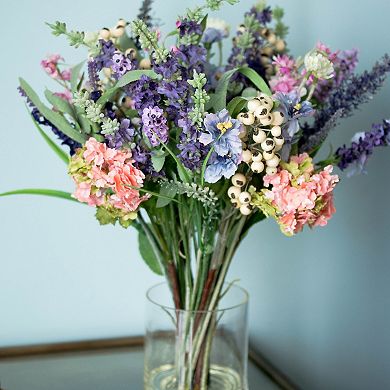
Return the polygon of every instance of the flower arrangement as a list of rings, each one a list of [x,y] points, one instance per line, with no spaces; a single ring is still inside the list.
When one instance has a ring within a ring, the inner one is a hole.
[[[174,30],[163,39],[150,14],[152,1],[144,0],[138,19],[130,23],[121,18],[113,28],[103,28],[95,32],[69,31],[64,22],[48,24],[55,36],[66,36],[71,46],[85,48],[88,53],[87,60],[71,68],[65,68],[61,55],[52,55],[41,61],[43,70],[62,87],[58,92],[45,91],[46,105],[25,80],[20,79],[19,92],[25,97],[35,125],[48,144],[67,165],[76,188],[73,194],[45,189],[12,191],[1,195],[27,193],[55,196],[77,201],[96,208],[96,218],[102,225],[119,223],[124,229],[133,226],[138,230],[140,251],[149,268],[167,278],[176,310],[215,310],[223,291],[226,274],[238,245],[251,227],[267,217],[274,218],[285,235],[292,236],[307,227],[325,226],[335,211],[333,191],[340,178],[332,172],[335,167],[354,173],[364,171],[368,158],[377,146],[387,146],[390,142],[390,120],[375,124],[370,131],[357,133],[350,146],[343,145],[323,161],[316,161],[316,155],[330,132],[342,118],[346,117],[378,91],[390,70],[390,57],[386,54],[368,71],[356,75],[357,50],[332,50],[321,42],[301,58],[295,58],[288,52],[286,40],[288,29],[283,22],[283,10],[278,7],[272,9],[260,1],[246,13],[243,22],[234,34],[231,54],[224,65],[221,47],[231,31],[224,21],[210,18],[207,13],[218,9],[225,3],[232,5],[239,0],[211,0],[179,17]],[[204,385],[205,379],[198,371],[207,358],[197,362],[189,376],[189,382]],[[197,321],[200,345],[211,320]],[[48,136],[45,128],[55,134],[68,153]]]

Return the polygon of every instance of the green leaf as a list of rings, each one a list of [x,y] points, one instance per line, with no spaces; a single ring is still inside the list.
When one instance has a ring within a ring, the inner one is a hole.
[[[139,251],[143,259],[150,269],[155,273],[159,275],[163,275],[163,270],[162,270],[151,245],[146,235],[143,230],[139,229],[138,241],[139,247]]]
[[[139,80],[143,75],[145,75],[153,79],[158,78],[158,75],[152,70],[134,70],[128,72],[118,80],[116,84],[111,88],[109,89],[98,99],[97,104],[103,105],[116,93],[118,89],[123,87],[127,85],[132,82]]]
[[[64,164],[69,164],[69,156],[51,139],[42,129],[34,119],[31,114],[30,115],[35,126],[43,138],[50,147],[58,156],[61,159],[66,163]]]
[[[154,133],[156,137],[161,143],[162,148],[163,148],[169,153],[176,163],[178,171],[178,173],[182,181],[187,183],[190,182],[190,173],[184,166],[181,162],[166,144],[163,143],[156,133]]]
[[[232,117],[236,117],[243,109],[246,105],[248,100],[246,98],[239,96],[238,96],[234,98],[228,103],[227,108],[229,112]]]
[[[53,111],[42,103],[38,96],[30,86],[23,78],[19,78],[21,88],[22,88],[28,97],[37,108],[43,116],[55,126],[62,132],[69,137],[78,142],[82,144],[86,141],[86,137],[73,128],[63,116],[57,112]]]
[[[264,80],[257,72],[252,69],[248,67],[242,67],[238,69],[238,72],[242,74],[248,78],[260,91],[271,97],[272,93],[270,89]]]
[[[153,167],[156,172],[160,172],[164,165],[165,161],[165,155],[152,155],[152,157],[151,158]]]
[[[140,188],[133,186],[129,185],[125,185],[126,187],[134,189],[142,193],[145,193],[154,196],[158,198],[163,198],[169,201],[168,203],[172,201],[173,201],[180,204],[180,202],[176,199],[162,195],[159,193],[153,192],[153,191],[142,188]]]
[[[206,30],[208,15],[206,14],[200,23],[202,31],[204,32]]]
[[[72,201],[79,203],[76,199],[72,197],[71,193],[66,192],[58,190],[46,189],[22,189],[18,190],[10,191],[4,193],[0,193],[0,197],[2,196],[17,195],[40,195],[53,197],[60,198]]]
[[[251,87],[248,87],[244,89],[241,94],[242,97],[254,99],[257,95],[257,90],[255,88]]]
[[[237,69],[233,69],[224,73],[220,79],[217,85],[215,92],[211,97],[211,98],[206,106],[206,109],[210,108],[214,108],[216,112],[221,110],[226,107],[226,100],[228,87],[231,77],[236,73]]]
[[[45,92],[45,96],[49,103],[58,110],[63,113],[65,113],[69,115],[75,119],[75,113],[72,106],[71,106],[69,102],[51,92],[50,90],[46,89]]]
[[[72,93],[75,93],[77,91],[78,81],[79,75],[81,70],[84,65],[85,61],[83,61],[71,68],[71,79],[70,81],[71,85],[71,89]]]
[[[170,203],[175,196],[178,190],[174,187],[169,185],[163,184],[161,187],[159,195],[160,195],[157,200],[156,204],[156,208],[160,208],[164,207]]]
[[[224,73],[218,83],[215,91],[206,107],[208,109],[213,108],[216,112],[220,111],[226,107],[226,101],[229,84],[233,75],[237,72],[241,73],[251,81],[259,90],[268,95],[272,94],[269,88],[266,83],[260,75],[252,69],[248,67],[242,67],[240,68],[236,68]]]

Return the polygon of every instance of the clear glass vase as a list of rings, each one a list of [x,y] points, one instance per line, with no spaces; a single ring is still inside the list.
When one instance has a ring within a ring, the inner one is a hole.
[[[244,390],[248,390],[247,379],[248,334],[247,326],[248,304],[248,295],[245,290],[235,285],[225,285],[217,310],[211,311],[193,311],[177,310],[173,309],[171,293],[166,283],[161,283],[149,289],[147,293],[147,303],[145,349],[144,384],[146,390]]]

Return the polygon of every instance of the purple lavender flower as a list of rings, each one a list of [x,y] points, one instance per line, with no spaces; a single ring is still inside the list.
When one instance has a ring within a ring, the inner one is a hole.
[[[247,65],[258,73],[267,81],[267,76],[265,70],[265,68],[260,60],[262,55],[262,49],[264,46],[264,40],[260,34],[259,29],[249,30],[252,41],[251,47],[247,48],[239,47],[236,43],[238,39],[243,33],[240,29],[237,33],[237,38],[233,40],[233,46],[231,54],[228,59],[228,63],[226,70],[234,69],[234,68]],[[268,7],[259,12],[255,6],[250,11],[245,14],[246,17],[252,17],[259,22],[263,26],[270,21],[272,17],[272,10]],[[239,74],[233,76],[232,80],[241,83],[245,86],[249,86],[247,79]]]
[[[97,66],[97,70],[99,71],[104,67],[110,67],[112,64],[112,58],[115,52],[116,52],[116,48],[111,40],[106,41],[100,38],[99,43],[101,47],[101,50],[99,55],[95,57],[96,64]]]
[[[206,61],[207,51],[203,46],[191,44],[192,45],[180,45],[177,52],[175,54],[177,59],[181,61],[182,66],[181,71],[191,78],[195,69],[198,73],[203,72]]]
[[[105,135],[107,143],[110,148],[119,149],[123,147],[123,145],[133,142],[134,138],[135,131],[133,127],[131,127],[131,121],[126,118],[121,121],[119,129],[115,133],[111,135],[109,134]]]
[[[390,144],[390,120],[384,120],[383,123],[373,124],[371,131],[357,133],[353,138],[350,148],[344,145],[337,150],[335,154],[339,161],[338,166],[341,170],[345,170],[352,165],[355,167],[350,171],[349,176],[353,174],[363,172],[369,156],[372,155],[375,148],[381,146],[386,146]]]
[[[358,49],[352,49],[350,50],[345,50],[340,52],[337,57],[335,67],[337,69],[336,74],[335,80],[337,85],[340,85],[341,82],[352,74],[356,68],[358,61]]]
[[[204,124],[206,131],[200,134],[199,141],[204,145],[212,144],[217,155],[222,156],[238,154],[241,154],[242,150],[242,143],[239,137],[241,122],[230,117],[229,113],[225,108],[223,110],[215,114],[207,114],[204,120]]]
[[[179,35],[180,37],[184,37],[186,35],[202,35],[202,26],[198,23],[195,21],[191,20],[184,18],[186,19],[179,20],[176,24],[176,25],[179,30]]]
[[[275,96],[275,99],[280,102],[279,109],[284,115],[286,121],[283,125],[283,129],[287,132],[288,136],[291,139],[298,132],[299,128],[299,119],[303,117],[308,117],[314,115],[314,110],[310,102],[306,101],[300,102],[300,97],[296,92],[292,92],[288,94],[278,92]]]
[[[156,106],[143,109],[142,118],[142,122],[143,126],[142,130],[149,140],[152,146],[155,147],[161,143],[167,143],[169,138],[169,129],[167,124],[167,120],[162,109]]]
[[[216,153],[212,153],[208,162],[204,177],[206,182],[211,183],[215,183],[223,177],[227,179],[231,178],[235,173],[237,171],[238,165],[240,162],[240,155],[238,154],[231,156],[228,155],[224,156],[220,156]]]
[[[158,65],[153,59],[152,62],[152,67],[155,72],[160,75],[165,79],[171,79],[176,72],[177,72],[179,68],[179,64],[176,57],[171,53],[167,58],[166,61],[158,63]]]
[[[130,59],[121,53],[116,51],[112,58],[112,63],[111,68],[113,72],[116,79],[118,79],[121,77],[133,68],[133,65]]]
[[[202,145],[198,140],[200,133],[197,128],[193,125],[191,120],[188,115],[187,111],[180,113],[180,118],[177,122],[177,126],[182,129],[181,130],[179,138],[179,143],[177,146],[180,151],[178,157],[185,167],[192,170],[196,170],[200,168],[204,159],[208,152],[209,147]]]
[[[92,59],[88,61],[88,65],[87,67],[88,71],[89,83],[90,88],[94,91],[97,91],[99,88],[99,79],[97,65],[96,61],[93,59]]]
[[[139,80],[133,83],[129,84],[126,91],[128,96],[131,97],[134,103],[134,107],[138,110],[141,116],[144,108],[149,107],[157,106],[160,102],[161,98],[157,90],[159,84],[147,76],[143,75]]]
[[[264,26],[272,21],[272,11],[270,6],[264,8],[260,11],[255,7],[251,8],[250,12],[246,13],[246,15],[251,15],[255,16],[255,17],[262,26]]]

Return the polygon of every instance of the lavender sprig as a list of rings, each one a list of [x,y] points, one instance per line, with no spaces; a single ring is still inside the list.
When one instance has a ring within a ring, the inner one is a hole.
[[[381,123],[373,124],[371,130],[366,132],[358,133],[354,137],[351,146],[347,147],[345,144],[336,151],[335,156],[338,161],[338,166],[341,170],[345,170],[353,164],[357,166],[352,172],[352,174],[358,172],[358,173],[363,172],[369,156],[373,154],[374,148],[382,146],[388,146],[390,143],[390,120],[385,120]]]
[[[381,60],[377,62],[370,71],[366,71],[357,76],[354,75],[342,82],[340,86],[331,93],[325,106],[323,109],[318,111],[315,117],[315,121],[313,127],[315,129],[321,130],[328,121],[338,110],[342,109],[343,113],[341,117],[347,117],[351,115],[353,110],[358,108],[362,104],[368,102],[384,83],[387,73],[390,72],[390,56],[386,53]]]
[[[145,23],[148,28],[152,28],[152,15],[151,17],[152,6],[153,0],[143,0],[143,1],[139,10],[139,14],[138,14],[137,18],[141,20]]]
[[[94,59],[90,59],[92,60],[88,61],[88,69],[89,83],[91,88],[95,91],[99,89],[99,77],[98,73],[97,64],[95,60]]]

